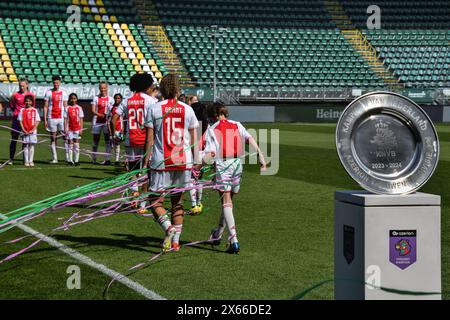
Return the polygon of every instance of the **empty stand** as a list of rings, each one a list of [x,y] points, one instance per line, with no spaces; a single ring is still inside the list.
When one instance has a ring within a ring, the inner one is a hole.
[[[365,33],[378,52],[385,63],[408,87],[435,87],[450,86],[450,31],[440,30],[376,30],[372,31],[365,31]]]
[[[338,86],[383,86],[382,82],[374,73],[359,54],[347,43],[338,30],[281,29],[269,28],[239,28],[235,27],[229,29],[224,36],[217,41],[217,63],[218,69],[217,78],[222,85],[247,86],[271,85]],[[213,44],[208,35],[209,28],[189,26],[166,26],[168,33],[196,80],[200,83],[210,83],[213,78]]]
[[[340,0],[345,10],[357,27],[367,29],[367,20],[369,16],[367,13],[367,8],[372,5],[376,5],[380,7],[381,11],[381,21],[383,29],[441,29],[450,29],[450,5],[448,0],[433,0],[429,1],[417,0],[404,1],[380,0],[376,1],[368,0]]]

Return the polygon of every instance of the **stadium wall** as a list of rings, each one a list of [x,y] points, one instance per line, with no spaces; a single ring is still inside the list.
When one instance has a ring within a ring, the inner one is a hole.
[[[295,122],[318,123],[336,123],[344,110],[347,106],[349,102],[328,102],[312,103],[304,103],[274,104],[271,109],[267,106],[262,107],[256,105],[234,106],[230,107],[231,115],[236,112],[233,119],[238,121],[247,122]],[[420,105],[434,122],[450,122],[450,106]],[[264,110],[273,110],[273,121],[270,117],[270,113],[265,119],[269,121],[259,121],[263,118],[259,113],[264,112]],[[252,112],[254,107],[266,109],[256,109]],[[252,121],[250,116],[252,116],[256,121]],[[246,110],[245,111],[237,112],[240,109]]]

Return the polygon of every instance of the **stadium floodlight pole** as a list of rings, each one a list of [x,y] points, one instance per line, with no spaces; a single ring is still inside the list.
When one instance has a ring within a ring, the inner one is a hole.
[[[217,39],[218,37],[222,37],[224,36],[224,32],[228,31],[228,28],[219,27],[216,25],[212,25],[210,28],[211,31],[207,35],[213,38],[213,90],[214,102],[218,101],[217,100]]]

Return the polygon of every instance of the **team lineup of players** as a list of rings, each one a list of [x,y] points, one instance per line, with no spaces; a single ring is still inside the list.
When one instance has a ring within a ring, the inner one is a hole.
[[[237,254],[240,250],[233,211],[233,198],[239,191],[241,178],[243,170],[242,159],[245,155],[245,143],[249,144],[258,152],[261,170],[266,170],[265,159],[256,142],[241,123],[228,119],[228,109],[218,102],[206,107],[198,103],[195,98],[190,101],[193,107],[183,102],[178,77],[174,75],[167,75],[161,81],[158,88],[149,74],[137,73],[130,80],[130,89],[133,93],[127,100],[117,93],[112,99],[108,94],[108,83],[102,82],[99,86],[99,95],[92,100],[92,110],[94,117],[92,123],[93,145],[92,150],[93,162],[97,164],[98,147],[102,132],[105,139],[105,165],[111,164],[110,158],[113,150],[116,164],[120,158],[120,145],[124,140],[127,170],[131,171],[148,167],[148,181],[139,188],[132,188],[133,195],[150,194],[147,201],[141,200],[138,212],[144,214],[149,207],[156,221],[164,231],[163,252],[179,250],[185,212],[183,206],[183,190],[189,190],[192,204],[191,212],[197,214],[201,212],[203,207],[201,203],[202,188],[197,183],[201,176],[202,166],[212,166],[215,170],[214,181],[221,200],[222,208],[218,226],[211,231],[209,240],[216,245],[220,243],[226,227],[228,231],[227,252]],[[83,109],[78,104],[77,94],[67,95],[61,88],[61,78],[56,75],[53,79],[53,88],[46,92],[44,108],[44,121],[46,130],[50,132],[52,159],[50,163],[58,163],[57,152],[57,140],[59,136],[64,138],[67,164],[78,165],[80,153],[80,141],[83,131]],[[18,139],[22,139],[25,166],[33,166],[34,146],[37,142],[37,128],[41,120],[35,106],[35,95],[29,92],[27,80],[20,80],[19,91],[11,97],[10,106],[13,112],[9,164],[13,161]],[[164,203],[166,194],[169,194],[170,210],[165,210]]]

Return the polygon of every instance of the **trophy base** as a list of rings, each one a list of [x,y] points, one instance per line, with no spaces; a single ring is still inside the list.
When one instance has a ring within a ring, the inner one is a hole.
[[[421,193],[400,196],[390,195],[378,195],[363,191],[337,191],[335,195],[334,251],[335,273],[335,299],[356,300],[401,300],[423,299],[441,300],[441,241],[440,237],[441,201],[440,196]]]

